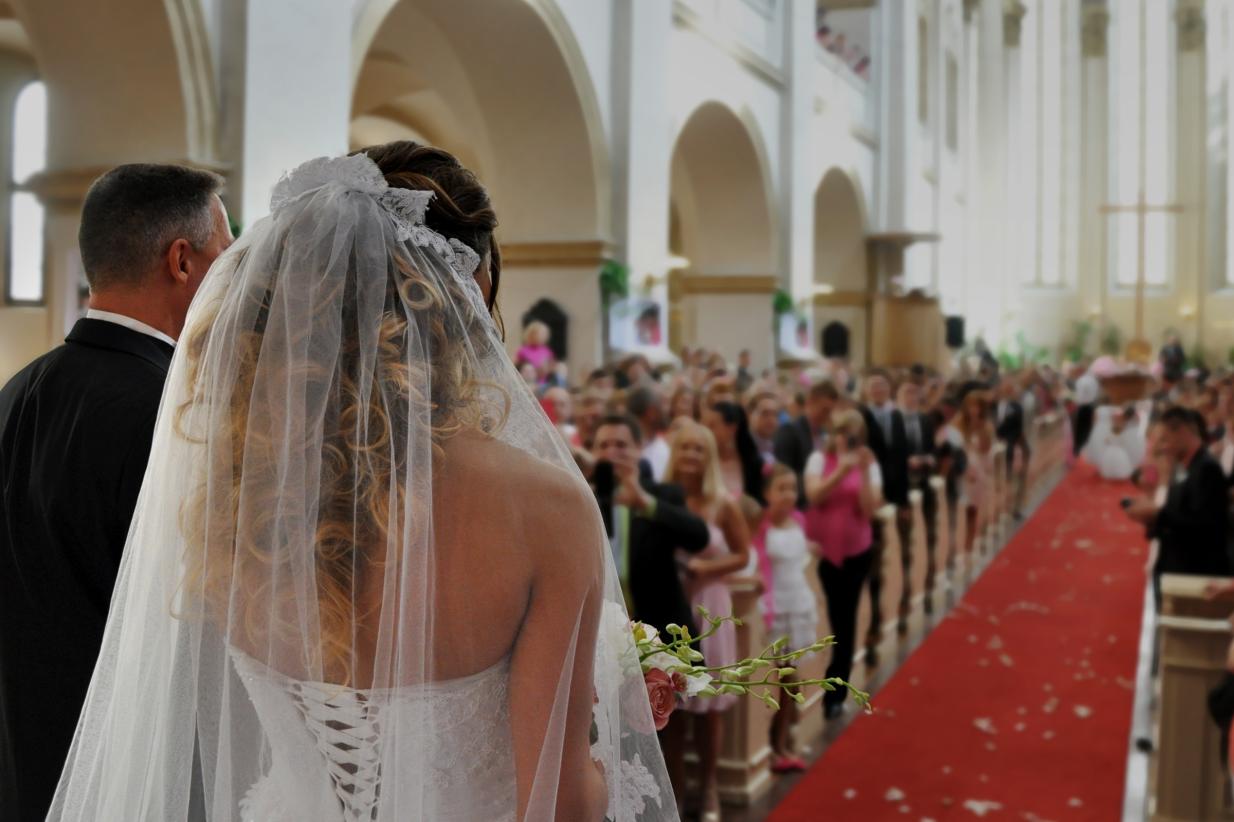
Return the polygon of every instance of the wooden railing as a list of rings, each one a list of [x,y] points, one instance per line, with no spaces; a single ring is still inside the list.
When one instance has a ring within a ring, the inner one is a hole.
[[[895,632],[900,598],[906,583],[909,587],[913,616],[935,604],[935,593],[957,583],[950,576],[948,561],[963,543],[963,519],[952,529],[942,479],[935,476],[931,484],[937,494],[934,574],[931,580],[922,495],[916,490],[909,499],[913,510],[911,579],[903,579],[899,539],[894,525],[895,509],[887,505],[879,512],[887,542],[884,553],[882,607],[885,614],[871,615],[868,593],[863,593],[857,624],[858,651],[872,621],[877,618],[887,636]],[[720,760],[720,791],[723,802],[745,806],[755,801],[771,787],[769,733],[772,714],[760,701],[740,700],[727,716],[726,733]],[[1037,417],[1032,435],[1032,457],[1028,466],[1026,498],[1030,502],[1058,478],[1065,465],[1064,420],[1052,414]],[[1007,481],[1003,448],[996,446],[991,493],[987,494],[986,527],[978,546],[989,557],[1010,534],[1014,486]],[[738,631],[738,650],[743,656],[757,654],[770,641],[758,610],[759,582],[748,578],[735,578],[731,585],[735,613],[745,624]],[[796,731],[798,740],[814,740],[821,734],[823,723],[820,691],[813,690],[802,707]],[[818,636],[830,635],[821,587],[812,563],[807,575],[819,606]],[[802,677],[822,678],[828,658],[825,652],[801,664]]]

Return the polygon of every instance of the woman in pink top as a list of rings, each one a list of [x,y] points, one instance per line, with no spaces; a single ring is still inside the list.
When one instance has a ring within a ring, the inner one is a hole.
[[[804,470],[807,500],[806,517],[806,536],[820,547],[819,575],[825,594],[830,627],[836,641],[826,676],[848,679],[851,673],[856,635],[856,618],[861,591],[871,567],[872,521],[882,499],[882,477],[875,456],[865,445],[865,427],[860,413],[852,408],[834,413],[824,449],[811,455]],[[825,716],[832,719],[840,714],[847,694],[845,688],[824,693]]]

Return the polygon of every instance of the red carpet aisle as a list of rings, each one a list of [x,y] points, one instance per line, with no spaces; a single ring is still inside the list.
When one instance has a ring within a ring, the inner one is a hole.
[[[854,820],[1017,820],[1024,822],[1119,819],[1121,810],[1147,552],[1141,529],[1124,519],[1117,505],[1127,488],[1103,483],[1082,467],[1065,479],[922,646],[875,697],[876,714],[859,717],[769,818],[771,822]]]

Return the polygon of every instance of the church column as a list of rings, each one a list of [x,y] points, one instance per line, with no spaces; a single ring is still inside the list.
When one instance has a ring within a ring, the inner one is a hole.
[[[44,237],[46,348],[52,348],[62,340],[79,314],[79,284],[85,280],[77,240],[82,204],[89,185],[109,168],[104,166],[43,172],[35,177],[28,184],[46,210]]]
[[[672,27],[673,4],[654,0],[624,0],[614,5],[613,142],[614,239],[619,260],[629,267],[631,289],[651,278],[650,296],[661,305],[662,328],[667,329],[670,174],[672,139],[667,98],[668,45]],[[607,351],[607,340],[599,348]]]
[[[233,218],[245,227],[267,213],[271,190],[282,174],[303,161],[319,156],[340,154],[346,152],[351,100],[351,5],[333,0],[224,0],[219,13],[228,25],[229,37],[220,44],[222,124],[222,150],[231,167],[228,199]]]
[[[877,53],[881,62],[878,93],[880,109],[879,136],[880,140],[877,230],[887,232],[907,231],[914,216],[912,206],[918,175],[914,159],[918,130],[918,87],[916,79],[917,53],[917,1],[905,0],[900,2],[881,5],[878,12],[880,41]]]
[[[786,86],[781,98],[781,188],[779,248],[782,286],[797,300],[810,298],[813,282],[813,194],[819,175],[812,164],[812,133],[815,53],[818,47],[813,35],[815,9],[811,3],[788,4],[785,10],[785,66]]]
[[[1031,120],[1025,116],[1024,77],[1036,71],[1033,54],[1026,55],[1021,46],[1022,31],[1025,25],[1037,26],[1036,19],[1025,20],[1027,9],[1019,0],[1005,0],[1003,12],[1003,75],[1006,105],[1005,115],[1004,212],[1004,244],[997,317],[993,320],[996,331],[986,340],[993,349],[1011,341],[1007,338],[1021,319],[1020,308],[1023,285],[1029,275],[1034,275],[1038,249],[1037,219],[1026,208],[1035,201],[1025,196],[1025,184],[1033,185],[1040,170],[1037,160],[1037,143],[1028,135],[1037,131],[1040,111],[1033,99]],[[1035,81],[1030,88],[1036,91]]]
[[[969,278],[966,307],[966,335],[971,340],[982,334],[990,344],[996,343],[1002,311],[1002,281],[1007,275],[1008,262],[1004,245],[1006,138],[1008,100],[1004,75],[1004,0],[981,0],[977,13],[978,34],[976,59],[978,63],[976,129],[973,225],[978,239],[975,245],[979,263],[976,267],[977,276]]]
[[[1177,29],[1177,52],[1174,90],[1175,106],[1175,199],[1183,208],[1177,215],[1174,267],[1178,292],[1179,322],[1184,327],[1195,326],[1194,344],[1198,350],[1204,348],[1204,328],[1203,303],[1208,290],[1204,242],[1204,226],[1207,117],[1205,50],[1205,0],[1179,0],[1174,16]]]
[[[1109,235],[1108,217],[1099,211],[1108,198],[1109,144],[1109,74],[1107,33],[1110,17],[1106,7],[1085,4],[1082,11],[1081,118],[1081,174],[1077,287],[1082,317],[1091,319],[1104,314],[1108,289],[1107,239]]]

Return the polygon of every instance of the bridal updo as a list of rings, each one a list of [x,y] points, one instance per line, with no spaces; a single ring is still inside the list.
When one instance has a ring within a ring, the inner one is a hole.
[[[355,686],[355,637],[383,616],[363,609],[360,592],[395,562],[408,517],[432,507],[428,493],[413,487],[415,448],[401,434],[420,424],[428,430],[436,460],[446,439],[463,430],[498,431],[505,423],[511,398],[488,380],[486,361],[501,351],[480,305],[468,312],[466,289],[452,279],[418,271],[409,246],[405,255],[392,246],[383,306],[356,304],[357,282],[375,272],[350,270],[300,327],[265,333],[280,294],[324,273],[290,268],[276,256],[256,263],[244,238],[212,275],[219,280],[193,312],[180,342],[186,362],[187,396],[175,419],[178,434],[202,446],[202,478],[181,509],[185,541],[185,612],[199,609],[228,634],[228,641],[246,650],[279,648],[289,675],[323,676],[329,681]],[[391,187],[433,192],[423,223],[446,239],[461,242],[490,262],[492,285],[487,308],[493,312],[501,263],[492,234],[498,223],[487,194],[474,175],[444,151],[405,141],[364,149]],[[287,437],[279,422],[292,410],[277,391],[272,405],[263,387],[301,385],[308,394],[330,396],[320,425],[320,465],[300,490],[284,476],[288,453],[307,444]],[[305,561],[305,545],[286,536],[307,526],[318,609],[311,617],[296,613],[296,591],[283,589]],[[281,338],[286,333],[294,338],[335,335],[337,348],[316,358],[280,352],[316,350]],[[284,243],[300,235],[293,222],[313,219],[290,211],[281,217]],[[286,509],[313,520],[285,528]],[[303,492],[307,501],[301,512],[288,496]],[[316,625],[313,637],[301,634],[305,625]]]
[[[434,195],[425,216],[425,224],[441,235],[464,243],[479,255],[482,261],[488,259],[491,289],[487,299],[488,307],[504,337],[504,329],[497,303],[501,274],[501,251],[494,237],[498,222],[488,194],[474,173],[462,165],[456,157],[443,149],[403,140],[365,148],[353,153],[366,155],[376,164],[391,187],[432,191]]]

